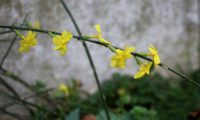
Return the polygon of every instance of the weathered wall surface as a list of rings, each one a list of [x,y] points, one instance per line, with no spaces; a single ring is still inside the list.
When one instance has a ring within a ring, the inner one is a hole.
[[[135,46],[138,51],[147,51],[147,47],[151,43],[155,44],[159,50],[162,62],[167,64],[175,68],[178,66],[186,72],[197,68],[198,58],[197,48],[198,44],[198,31],[197,27],[198,23],[197,8],[197,0],[114,0],[65,0],[75,17],[81,29],[84,34],[95,34],[96,32],[92,25],[98,23],[101,25],[104,37],[115,45],[122,47],[126,45]],[[52,41],[50,37],[46,35],[38,35],[39,45],[32,49],[30,53],[21,55],[17,51],[20,42],[16,42],[16,43],[4,65],[4,67],[15,72],[23,78],[30,82],[34,82],[34,80],[39,79],[48,82],[50,86],[54,86],[61,82],[71,78],[74,78],[83,81],[84,87],[90,91],[95,90],[96,86],[92,71],[81,43],[74,39],[68,44],[69,49],[68,54],[61,58],[58,53],[52,50]],[[28,12],[29,14],[30,21],[40,20],[43,29],[49,29],[61,32],[63,30],[69,30],[76,34],[77,34],[67,14],[58,0],[0,0],[0,24],[10,25],[14,22],[20,23]],[[119,71],[110,67],[109,64],[112,53],[108,50],[102,47],[92,44],[88,44],[95,63],[100,80],[103,80],[110,77],[114,72]],[[135,62],[129,61],[127,68],[119,72],[130,74],[134,74],[138,68],[137,68]],[[0,46],[1,57],[7,48],[9,43],[1,41]],[[10,40],[13,36],[9,35],[8,39],[4,39],[7,37],[0,37],[1,40]],[[169,75],[169,72],[159,69],[164,75]]]

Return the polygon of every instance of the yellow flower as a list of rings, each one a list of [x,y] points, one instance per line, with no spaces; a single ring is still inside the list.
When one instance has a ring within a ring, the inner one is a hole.
[[[39,21],[37,21],[31,26],[34,28],[39,29],[41,26]]]
[[[120,88],[117,90],[117,94],[120,96],[124,96],[122,95],[126,94],[126,89],[124,88]]]
[[[135,80],[136,79],[140,78],[146,74],[149,75],[149,72],[152,65],[152,62],[148,63],[143,63],[140,67],[138,72],[136,72],[136,74],[134,76]]]
[[[29,49],[33,46],[37,45],[36,33],[31,31],[28,31],[28,32],[27,36],[20,35],[20,36],[22,39],[20,42],[20,46],[18,50],[20,53],[27,52],[31,50]]]
[[[118,49],[115,51],[116,53],[111,59],[111,66],[113,67],[120,68],[122,68],[120,69],[125,68],[126,64],[126,60],[132,57],[131,52],[134,52],[135,50],[135,48],[133,47],[129,47],[125,48],[125,50],[122,50]]]
[[[72,33],[71,33],[67,31],[63,31],[61,35],[57,35],[54,37],[53,38],[53,43],[55,46],[54,50],[57,50],[61,53],[59,54],[63,56],[64,54],[65,56],[66,51],[67,53],[67,48],[66,44],[71,40],[73,36]]]
[[[69,91],[68,87],[64,84],[60,84],[58,90],[59,88],[59,92],[60,91],[66,95],[67,97],[69,95]]]
[[[156,49],[154,45],[151,44],[148,49],[149,49],[150,53],[150,56],[154,57],[153,58],[154,64],[156,65],[160,64],[160,60],[157,49]]]
[[[34,22],[33,24],[30,22],[28,22],[28,26],[36,29],[39,29],[40,27],[41,26],[39,21]]]
[[[102,37],[102,34],[101,29],[99,24],[97,24],[94,26],[97,32],[97,35],[91,36],[88,37],[91,38],[99,39],[100,42],[110,45],[108,44],[112,44],[106,40]]]

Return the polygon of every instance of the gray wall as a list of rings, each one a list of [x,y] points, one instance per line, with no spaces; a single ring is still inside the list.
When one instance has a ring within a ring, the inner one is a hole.
[[[197,50],[198,44],[198,31],[197,27],[198,23],[197,8],[197,0],[65,0],[75,17],[81,29],[84,34],[95,34],[94,24],[98,23],[101,25],[104,37],[115,45],[122,47],[127,45],[136,47],[137,51],[141,51],[146,52],[149,44],[152,43],[157,46],[162,62],[174,68],[183,70],[185,73],[198,68],[198,54]],[[66,56],[62,57],[55,51],[51,50],[53,49],[52,40],[48,35],[38,35],[39,44],[27,54],[22,54],[18,53],[19,42],[17,42],[5,62],[4,67],[14,72],[31,83],[38,79],[46,81],[51,86],[55,86],[59,83],[72,78],[83,81],[85,90],[86,88],[91,92],[96,89],[95,81],[85,53],[81,43],[74,39],[68,44],[69,50]],[[0,0],[0,24],[10,25],[14,22],[20,23],[26,14],[30,12],[29,20],[31,21],[40,20],[43,29],[48,29],[58,31],[60,32],[67,29],[73,32],[73,34],[77,34],[68,16],[61,5],[58,0]],[[109,67],[111,55],[113,54],[108,50],[95,44],[88,44],[95,63],[100,80],[104,80],[110,77],[115,72],[126,73],[132,75],[136,72],[138,68],[134,62],[130,60],[126,69],[120,71]],[[0,57],[2,57],[2,53],[4,53],[8,46],[8,42],[0,42]],[[157,67],[157,70],[166,76],[173,75],[168,72]],[[14,35],[6,35],[8,36],[1,37],[0,40],[11,40]]]

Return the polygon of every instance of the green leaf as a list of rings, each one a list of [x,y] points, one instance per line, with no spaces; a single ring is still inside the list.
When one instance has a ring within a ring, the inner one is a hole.
[[[115,115],[115,114],[110,112],[109,114],[111,119],[112,120],[132,120],[129,114]],[[101,111],[97,116],[96,120],[107,120],[107,118],[105,112],[106,111],[101,110]]]
[[[142,61],[138,58],[134,56],[135,59],[137,64],[140,65],[142,64]]]
[[[39,92],[43,90],[45,90],[46,86],[45,82],[41,81],[42,80],[37,80],[34,85],[35,90]]]
[[[136,106],[131,110],[131,114],[132,112],[135,120],[158,120],[157,117],[157,112],[153,110],[148,110],[147,108],[140,106]]]
[[[65,116],[65,120],[80,120],[80,109],[78,108],[69,113],[69,115]]]

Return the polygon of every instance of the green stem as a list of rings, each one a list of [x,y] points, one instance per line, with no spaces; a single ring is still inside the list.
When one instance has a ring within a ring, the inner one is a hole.
[[[14,118],[14,119],[21,120],[22,120],[22,117],[21,117],[17,114],[12,113],[2,108],[0,108],[1,112],[4,114],[6,114]]]
[[[18,31],[14,30],[16,32],[17,36],[16,34],[15,36],[12,40],[6,52],[1,60],[0,65],[1,66],[2,66],[4,62],[12,48],[14,44],[17,39],[17,37],[18,33],[20,37],[21,37],[21,34],[19,34]],[[29,14],[26,14],[25,18],[24,18],[22,23],[19,25],[22,26],[25,24],[26,20],[27,19]],[[12,31],[13,31],[13,30],[12,30]]]
[[[30,30],[35,32],[39,32],[42,33],[47,34],[51,33],[57,35],[61,35],[61,33],[53,31],[38,29],[34,28],[30,28],[17,26],[8,26],[0,25],[0,28],[3,28],[14,29],[27,31]],[[84,41],[93,43],[105,46],[106,48],[106,44],[102,43],[98,41],[88,39],[81,36],[72,35],[74,36],[72,37],[80,41]]]
[[[107,119],[107,120],[111,120],[110,119],[108,108],[106,103],[106,99],[103,93],[100,83],[98,75],[96,71],[96,69],[91,55],[87,45],[85,42],[86,41],[82,41],[83,46],[86,52],[88,59],[90,63],[91,68],[92,68],[95,79],[100,93],[100,98],[103,105],[103,107],[105,111]],[[75,28],[79,35],[80,36],[82,35],[81,31],[78,26],[71,12],[67,6],[64,2],[63,0],[60,0],[61,3],[68,14]]]
[[[190,82],[199,87],[200,87],[200,84],[193,80],[187,77],[186,75],[182,74],[179,73],[171,68],[170,68],[165,65],[161,63],[159,65],[165,69],[166,69],[172,72],[186,80],[190,81]]]
[[[48,88],[50,89],[47,89],[43,91],[35,93],[31,95],[29,95],[23,98],[23,100],[26,100],[31,98],[40,96],[41,95],[50,91],[55,90],[52,88]],[[14,103],[14,101],[13,103],[10,103],[6,105],[3,105],[5,106],[1,108],[5,109],[11,107],[16,104]]]
[[[198,62],[199,62],[199,68],[200,68],[200,27],[198,26],[198,48],[197,48],[197,53],[198,53]],[[197,3],[198,5],[197,6],[198,6],[198,23],[200,23],[200,12],[199,11],[200,11],[200,0],[198,0],[198,3]],[[198,24],[199,25],[199,24]]]
[[[13,30],[16,34],[18,36],[21,38],[23,38],[23,35],[18,32],[17,30]]]
[[[0,66],[1,66],[5,63],[4,62],[12,48],[14,44],[17,39],[17,36],[15,36],[12,40],[6,52],[0,62]]]
[[[143,64],[142,63],[138,57],[134,56],[134,58],[137,64],[139,65]]]
[[[107,45],[108,48],[114,53],[116,53],[116,48],[111,45]]]
[[[11,30],[6,30],[8,31],[4,31],[0,32],[0,35],[10,33],[14,32]]]
[[[33,89],[31,85],[30,85],[26,82],[24,82],[26,81],[22,79],[17,76],[11,72],[7,70],[6,70],[0,66],[0,71],[1,69],[2,75],[3,75],[7,77],[12,78],[12,80],[13,80],[21,84],[28,89],[33,92],[35,92],[35,90]]]
[[[10,83],[9,85],[6,80],[4,80],[1,76],[0,78],[0,84],[1,84],[7,88],[12,94],[18,97],[20,97],[20,96],[15,90],[11,85],[10,87]]]
[[[0,77],[0,83],[4,85],[6,88],[7,86],[7,89],[11,91],[13,94],[13,95],[17,96],[15,97],[20,99],[20,95],[12,88],[13,87],[9,85],[4,79]],[[30,107],[25,104],[24,106],[30,113],[31,115],[33,112],[31,108],[28,108]],[[16,80],[16,79],[15,78],[15,80]]]
[[[47,110],[39,106],[37,106],[37,105],[23,100],[19,98],[8,94],[8,93],[1,91],[0,90],[0,95],[2,95],[6,97],[10,98],[17,101],[18,102],[22,104],[31,106],[36,108],[39,109],[47,111]]]
[[[31,30],[36,32],[40,32],[43,33],[48,34],[48,32],[53,32],[51,33],[59,35],[62,33],[57,32],[44,30],[38,29],[28,28],[16,26],[8,26],[0,25],[0,28],[16,29],[23,30]],[[197,86],[200,87],[200,84],[189,78],[183,74],[180,73],[176,71],[171,68],[168,67],[162,63],[160,63],[159,66],[160,66],[165,69],[166,69],[171,72],[186,80],[187,80]],[[98,41],[87,39],[81,36],[75,36],[75,35],[72,37],[78,39],[76,40],[84,41],[100,45],[106,47],[107,47],[106,44],[104,44]],[[149,58],[134,52],[133,51],[132,55],[138,57],[142,58],[143,59],[148,61],[152,61],[153,60]],[[121,48],[114,46],[113,47],[117,49],[121,49]]]

